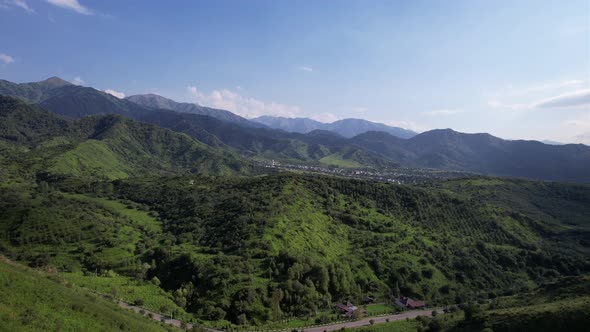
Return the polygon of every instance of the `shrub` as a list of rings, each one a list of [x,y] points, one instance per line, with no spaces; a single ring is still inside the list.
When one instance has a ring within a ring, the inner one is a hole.
[[[159,277],[158,279],[155,275],[151,280],[151,283],[157,286],[159,286],[161,283],[159,279]]]

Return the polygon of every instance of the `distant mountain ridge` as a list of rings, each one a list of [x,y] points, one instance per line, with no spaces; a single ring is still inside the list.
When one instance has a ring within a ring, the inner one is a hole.
[[[69,118],[82,118],[90,115],[115,114],[182,133],[214,149],[236,152],[245,157],[261,160],[278,160],[288,163],[320,164],[325,166],[390,168],[400,166],[437,169],[514,177],[520,177],[555,181],[590,182],[590,147],[581,144],[549,145],[534,141],[509,141],[487,134],[466,134],[447,129],[430,130],[407,139],[400,138],[382,131],[368,131],[350,138],[325,129],[316,129],[305,134],[288,132],[276,129],[251,127],[205,115],[142,106],[127,99],[120,99],[93,88],[64,84],[57,80],[22,85],[3,81],[0,85],[0,95],[10,93],[20,93],[19,97],[25,99],[27,95],[42,96],[40,106],[50,111]]]
[[[306,133],[316,130],[326,130],[334,132],[344,137],[350,138],[369,131],[380,131],[385,132],[397,137],[404,138],[411,138],[417,134],[413,131],[402,128],[389,126],[381,123],[377,123],[366,120],[349,118],[336,121],[329,123],[325,123],[306,118],[292,118],[268,116],[262,116],[251,120],[267,125],[272,128],[279,129],[289,132]]]
[[[144,94],[142,95],[133,95],[126,98],[128,100],[140,105],[153,108],[171,110],[179,112],[210,116],[221,120],[230,122],[249,127],[266,127],[260,123],[252,121],[225,110],[218,109],[207,107],[192,103],[182,103],[154,94]]]
[[[52,77],[39,82],[21,83],[15,83],[4,80],[0,80],[0,95],[10,96],[14,97],[23,98],[33,103],[38,103],[49,97],[48,93],[53,90],[61,87],[73,85],[73,84],[58,77]]]
[[[465,171],[514,177],[524,177],[557,181],[590,182],[590,147],[582,144],[550,145],[536,141],[518,140],[505,140],[486,133],[470,134],[457,132],[451,129],[436,129],[419,134],[411,139],[403,140],[383,132],[368,132],[357,136],[351,139],[351,143],[366,150],[377,153],[388,159],[397,161],[402,165],[410,167],[431,168]]]

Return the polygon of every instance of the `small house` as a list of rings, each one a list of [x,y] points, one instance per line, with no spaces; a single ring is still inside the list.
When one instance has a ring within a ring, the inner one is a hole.
[[[335,305],[336,308],[346,317],[353,317],[353,316],[358,310],[362,310],[359,312],[361,315],[365,314],[365,309],[360,309],[357,307],[350,303],[344,304],[340,303]]]
[[[395,300],[395,304],[403,308],[412,309],[422,308],[426,306],[425,302],[413,299],[408,297],[401,297],[403,298],[398,298]]]

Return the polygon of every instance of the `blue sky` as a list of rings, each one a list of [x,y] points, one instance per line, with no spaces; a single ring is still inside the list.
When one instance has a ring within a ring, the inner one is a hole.
[[[436,128],[451,128],[466,132],[488,132],[501,137],[590,143],[590,1],[371,1],[236,1],[180,1],[0,0],[0,78],[18,82],[36,81],[55,76],[119,94],[157,93],[173,99],[227,109],[248,117],[265,114],[298,117],[306,116],[325,121],[351,117],[368,119],[421,131]]]

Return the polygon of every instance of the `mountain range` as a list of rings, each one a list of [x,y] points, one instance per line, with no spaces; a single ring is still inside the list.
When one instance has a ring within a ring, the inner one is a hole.
[[[386,132],[394,136],[402,138],[411,138],[417,134],[413,131],[397,127],[393,127],[383,124],[360,119],[352,119],[352,118],[335,121],[331,123],[325,123],[306,118],[293,118],[267,116],[263,116],[252,119],[271,128],[280,129],[288,132],[307,133],[316,130],[325,130],[334,132],[344,137],[350,138],[369,131],[377,131]]]
[[[590,185],[474,176],[403,185],[300,172],[284,172],[258,166],[258,162],[273,159],[305,165],[327,165],[382,168],[395,172],[399,166],[464,170],[492,174],[588,182],[589,148],[583,145],[552,146],[533,141],[506,141],[488,134],[466,134],[447,129],[433,130],[405,139],[374,130],[348,138],[327,130],[294,133],[265,127],[253,127],[207,115],[143,106],[92,88],[73,85],[54,80],[23,85],[3,81],[0,100],[0,280],[4,280],[0,298],[0,325],[10,330],[163,330],[165,326],[146,319],[161,315],[221,330],[282,330],[341,321],[342,315],[333,313],[335,303],[359,303],[370,294],[381,303],[367,306],[367,313],[373,316],[399,310],[393,304],[396,298],[405,296],[424,301],[431,307],[463,312],[407,321],[429,331],[585,331],[590,315],[590,224]],[[138,314],[118,308],[116,302],[136,305]]]
[[[127,118],[186,134],[196,141],[218,151],[260,160],[278,160],[290,163],[317,164],[330,166],[388,168],[402,166],[473,172],[485,174],[559,181],[590,182],[590,147],[581,144],[549,145],[540,142],[520,140],[514,141],[504,140],[489,134],[466,134],[447,129],[427,131],[406,139],[394,136],[384,131],[369,131],[349,138],[325,129],[317,129],[304,133],[291,132],[266,127],[258,127],[250,121],[227,111],[205,108],[194,104],[178,103],[162,97],[149,95],[133,96],[127,99],[120,99],[96,89],[71,84],[58,78],[51,78],[41,82],[19,84],[0,80],[0,94],[18,97],[64,117],[74,119],[94,115],[117,114]],[[338,128],[354,127],[354,123],[367,123],[371,126],[378,125],[364,120],[344,120],[335,123]],[[310,121],[300,119],[301,123],[314,124]]]
[[[0,149],[5,160],[30,160],[24,164],[32,167],[21,167],[21,171],[33,171],[40,170],[55,175],[91,176],[109,179],[125,178],[142,174],[162,175],[185,174],[217,175],[243,173],[248,173],[249,165],[230,152],[210,147],[183,134],[152,125],[139,122],[114,114],[88,116],[75,121],[64,119],[37,106],[30,105],[11,97],[0,97]]]
[[[171,110],[183,113],[189,113],[209,116],[224,121],[230,122],[244,126],[258,128],[265,127],[265,126],[257,122],[252,121],[225,110],[218,109],[202,106],[192,103],[182,103],[154,94],[145,94],[141,95],[133,95],[125,98],[139,105],[150,107],[156,109],[164,109]]]

